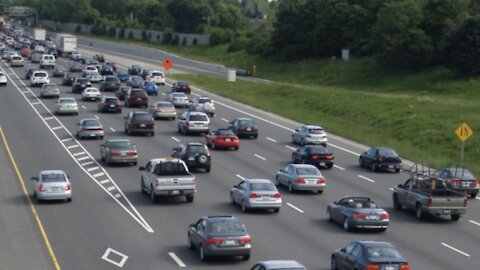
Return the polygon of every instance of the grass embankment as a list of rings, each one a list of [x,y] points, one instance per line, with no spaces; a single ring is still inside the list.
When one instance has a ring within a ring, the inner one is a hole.
[[[461,122],[467,121],[476,133],[465,144],[465,165],[480,176],[480,167],[477,163],[480,159],[480,79],[459,79],[447,70],[441,68],[414,73],[407,73],[382,69],[371,59],[354,59],[348,62],[329,59],[310,59],[286,62],[271,61],[257,56],[252,56],[242,51],[229,53],[226,46],[209,47],[195,46],[189,47],[159,45],[128,41],[131,43],[160,49],[193,59],[246,69],[256,64],[257,77],[277,81],[278,83],[256,83],[238,80],[231,87],[225,79],[196,75],[175,75],[175,78],[186,80],[204,89],[301,122],[315,123],[323,126],[328,131],[368,145],[381,145],[394,147],[403,157],[436,166],[442,166],[458,164],[460,159],[460,143],[453,132]]]

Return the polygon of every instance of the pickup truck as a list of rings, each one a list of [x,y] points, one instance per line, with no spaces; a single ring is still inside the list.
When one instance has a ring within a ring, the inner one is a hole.
[[[450,189],[447,189],[445,183],[437,179],[420,176],[413,176],[403,184],[400,184],[395,187],[393,191],[393,205],[396,210],[401,210],[404,208],[415,210],[416,216],[419,219],[423,219],[426,215],[439,216],[450,216],[452,221],[458,221],[461,215],[465,214],[467,206],[467,199],[465,195]]]
[[[152,202],[156,202],[160,196],[185,196],[188,203],[189,202],[193,202],[196,191],[196,181],[194,175],[190,173],[186,165],[183,160],[172,158],[155,158],[157,159],[152,159],[147,163],[145,167],[140,167],[141,175],[141,189],[142,193],[150,195]]]

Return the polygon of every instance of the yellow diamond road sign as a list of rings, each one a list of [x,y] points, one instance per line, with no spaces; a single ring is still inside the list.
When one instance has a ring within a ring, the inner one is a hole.
[[[467,123],[463,122],[455,131],[455,133],[462,142],[464,142],[472,136],[474,132],[472,130]]]

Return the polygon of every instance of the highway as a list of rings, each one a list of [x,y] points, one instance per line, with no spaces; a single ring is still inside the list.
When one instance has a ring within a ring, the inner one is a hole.
[[[106,138],[125,138],[123,117],[132,109],[125,108],[122,114],[105,114],[97,112],[97,103],[80,101],[80,95],[71,93],[71,87],[61,87],[61,96],[74,96],[79,104],[80,114],[76,116],[55,116],[50,113],[53,108],[54,99],[38,99],[39,88],[33,88],[23,79],[25,71],[21,68],[10,68],[2,61],[1,68],[9,78],[8,86],[0,88],[0,123],[17,165],[31,195],[32,187],[29,178],[44,169],[63,169],[72,177],[73,195],[72,203],[57,202],[34,204],[61,269],[233,269],[249,269],[257,260],[296,259],[310,269],[330,269],[330,254],[353,240],[381,240],[393,242],[410,262],[411,269],[479,269],[480,259],[477,255],[480,237],[480,201],[470,198],[467,213],[457,222],[439,219],[417,220],[412,212],[392,210],[391,188],[407,179],[404,173],[379,172],[375,173],[358,167],[358,156],[366,147],[331,134],[329,147],[335,154],[336,166],[330,170],[321,170],[327,180],[327,190],[321,195],[302,193],[289,194],[286,189],[280,188],[284,204],[278,214],[265,211],[241,212],[240,208],[229,203],[229,189],[243,178],[266,178],[274,180],[276,171],[289,163],[291,152],[297,147],[290,142],[291,131],[300,124],[209,93],[216,103],[217,115],[211,119],[213,127],[226,127],[233,118],[244,116],[254,118],[261,130],[257,140],[242,139],[239,151],[212,151],[213,166],[210,173],[196,172],[198,191],[194,203],[187,203],[182,200],[163,200],[154,205],[140,190],[138,167],[106,167],[99,160],[99,140],[77,140],[71,136],[75,129],[75,125],[81,118],[98,117],[104,125]],[[235,215],[244,223],[253,240],[251,257],[249,261],[221,259],[201,263],[198,252],[187,249],[186,236],[188,225],[204,215]],[[339,226],[327,222],[325,212],[327,204],[347,195],[369,196],[390,213],[390,226],[386,232],[346,232]],[[204,136],[184,136],[177,132],[176,121],[158,121],[154,137],[132,136],[140,153],[139,166],[144,166],[149,159],[169,155],[179,141],[204,141]],[[0,192],[0,199],[10,204],[17,203],[24,210],[8,212],[12,219],[26,219],[33,223],[33,218],[25,216],[26,200],[12,200],[7,198],[23,196],[19,182],[15,177],[2,173],[2,181],[12,181],[9,193]],[[111,48],[111,53],[100,51],[107,59],[117,62],[123,69],[134,62],[146,68],[154,67],[152,62],[135,56],[135,51],[125,51],[120,46]],[[32,223],[30,229],[34,243],[41,246],[39,231]],[[47,253],[40,253],[36,260],[46,265],[53,265]],[[93,48],[82,48],[81,52],[90,57],[97,52]],[[23,231],[11,229],[11,239],[21,235]],[[163,94],[150,97],[150,103],[164,98]],[[167,85],[158,88],[163,93],[168,93],[171,88]],[[59,59],[57,63],[67,66],[66,59]],[[202,90],[194,89],[193,94],[205,94]],[[51,78],[53,82],[61,85],[61,79]],[[1,252],[9,246],[2,245]]]

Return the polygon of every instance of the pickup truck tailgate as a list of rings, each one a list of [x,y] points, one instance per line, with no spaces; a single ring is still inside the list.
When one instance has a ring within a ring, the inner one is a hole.
[[[173,177],[163,176],[158,178],[158,179],[160,183],[161,184],[157,185],[157,189],[162,190],[173,190],[190,189],[194,189],[195,187],[195,179],[192,177]]]
[[[465,201],[466,199],[463,197],[457,196],[459,197],[448,196],[442,197],[444,196],[433,196],[435,197],[431,197],[432,202],[430,207],[428,208],[432,208],[453,209],[461,209],[466,208]]]

